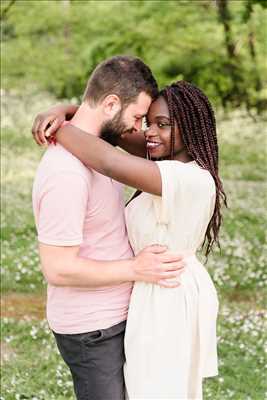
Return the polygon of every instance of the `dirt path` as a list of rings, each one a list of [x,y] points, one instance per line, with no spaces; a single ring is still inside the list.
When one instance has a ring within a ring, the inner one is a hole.
[[[45,308],[46,298],[45,294],[25,294],[19,293],[17,294],[13,293],[1,295],[1,318],[11,318],[28,320],[31,319],[36,319],[40,320],[45,318]],[[0,351],[1,355],[0,359],[1,365],[11,360],[16,357],[16,353],[14,349],[7,343],[1,340],[0,345]]]
[[[1,317],[3,318],[5,317],[19,319],[27,319],[31,318],[38,319],[45,319],[45,305],[46,299],[45,294],[19,294],[11,293],[9,294],[5,294],[1,296]]]

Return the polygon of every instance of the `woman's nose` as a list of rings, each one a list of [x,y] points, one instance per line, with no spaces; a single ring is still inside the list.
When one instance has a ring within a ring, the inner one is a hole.
[[[156,129],[152,126],[151,126],[147,128],[145,132],[145,135],[146,139],[147,139],[157,136],[157,134]]]

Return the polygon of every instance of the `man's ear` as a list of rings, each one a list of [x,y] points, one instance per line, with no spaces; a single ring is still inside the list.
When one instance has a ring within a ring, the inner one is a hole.
[[[122,107],[120,98],[116,95],[115,94],[111,94],[107,96],[103,99],[102,106],[104,112],[109,118],[113,118],[121,109]]]

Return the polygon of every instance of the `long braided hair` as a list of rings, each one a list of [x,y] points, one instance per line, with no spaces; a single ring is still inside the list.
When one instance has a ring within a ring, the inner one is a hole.
[[[206,245],[205,255],[208,256],[215,242],[220,248],[219,237],[219,232],[222,221],[221,206],[223,202],[227,207],[227,201],[223,186],[218,174],[218,148],[216,130],[216,123],[214,113],[211,105],[208,99],[200,89],[188,82],[182,80],[166,87],[158,94],[166,100],[169,109],[171,128],[171,143],[169,159],[174,159],[175,133],[175,126],[177,125],[188,153],[192,158],[200,167],[209,171],[214,180],[216,188],[216,195],[214,212],[207,228],[202,248]],[[142,192],[137,191],[130,201]]]

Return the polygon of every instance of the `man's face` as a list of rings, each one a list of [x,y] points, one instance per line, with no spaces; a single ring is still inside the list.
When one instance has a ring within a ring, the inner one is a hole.
[[[135,102],[131,103],[124,109],[117,113],[114,118],[110,120],[103,123],[100,134],[101,138],[112,144],[116,144],[117,137],[127,133],[133,133],[141,130],[142,126],[142,121],[143,117],[147,114],[149,108],[152,101],[151,97],[144,92],[141,92],[138,96]]]

